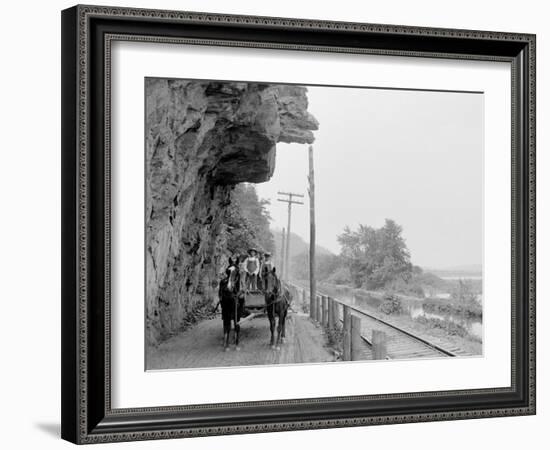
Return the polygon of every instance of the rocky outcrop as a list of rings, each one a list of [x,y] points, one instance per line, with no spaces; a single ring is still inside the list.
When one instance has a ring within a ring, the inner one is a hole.
[[[146,306],[147,314],[146,323],[149,342],[155,343],[180,329],[189,313],[201,302],[213,301],[221,265],[224,260],[224,212],[229,203],[232,186],[241,182],[261,182],[269,180],[275,169],[276,142],[312,143],[314,139],[312,131],[317,129],[318,123],[307,111],[306,87],[296,86],[225,82],[205,82],[180,80],[146,79]]]

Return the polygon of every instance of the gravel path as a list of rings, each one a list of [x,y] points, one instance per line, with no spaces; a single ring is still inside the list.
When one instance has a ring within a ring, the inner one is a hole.
[[[155,369],[196,368],[303,363],[336,361],[333,353],[327,346],[326,338],[321,328],[313,323],[305,314],[289,312],[286,324],[286,339],[280,350],[271,349],[269,343],[270,336],[268,319],[264,314],[241,322],[240,350],[236,351],[233,344],[226,353],[223,348],[223,336],[221,316],[202,322],[162,343],[156,348],[148,348],[147,365],[148,370]]]

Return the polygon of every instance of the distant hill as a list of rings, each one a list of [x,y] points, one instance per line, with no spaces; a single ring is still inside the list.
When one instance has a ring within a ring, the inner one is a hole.
[[[307,242],[300,236],[296,234],[291,232],[290,249],[290,259],[298,255],[309,251],[309,242]],[[274,256],[277,261],[281,250],[282,240],[282,229],[271,229],[274,238],[275,246]],[[331,251],[321,246],[316,246],[316,250],[318,254],[325,254],[329,255],[333,254]]]
[[[446,267],[441,267],[435,268],[433,267],[425,269],[431,271],[435,270],[442,271],[457,272],[461,272],[482,273],[482,264],[468,264],[466,265],[461,265]]]
[[[424,271],[434,274],[442,278],[475,278],[481,277],[483,273],[482,270],[482,265],[478,264],[472,264],[468,265],[464,265],[451,267],[439,268],[423,268]]]

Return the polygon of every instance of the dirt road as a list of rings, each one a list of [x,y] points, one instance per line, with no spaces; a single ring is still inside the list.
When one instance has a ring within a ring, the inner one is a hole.
[[[310,321],[307,315],[293,312],[289,312],[286,325],[286,339],[280,350],[272,350],[269,344],[270,334],[267,316],[263,315],[244,321],[241,326],[240,350],[236,351],[233,344],[228,352],[224,352],[222,339],[223,335],[221,317],[204,321],[162,343],[156,348],[150,348],[148,352],[147,369],[161,369],[219,367],[321,362],[336,361],[334,354],[326,345],[326,338],[321,328]]]

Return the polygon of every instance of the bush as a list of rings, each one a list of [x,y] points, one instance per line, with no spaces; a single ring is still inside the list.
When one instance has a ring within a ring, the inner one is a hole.
[[[403,311],[401,299],[397,296],[393,294],[386,294],[382,303],[379,308],[382,312],[388,315],[399,314]]]
[[[331,328],[327,327],[325,330],[328,343],[329,346],[333,348],[339,352],[343,352],[343,330],[337,327]]]
[[[428,326],[435,329],[435,328],[443,330],[447,334],[451,336],[467,337],[469,334],[467,330],[463,326],[447,320],[443,320],[436,318],[427,318],[424,316],[419,316],[414,319],[420,323]]]
[[[476,301],[468,301],[467,303],[450,299],[429,298],[423,301],[423,309],[427,312],[448,315],[452,314],[457,316],[461,316],[465,318],[482,318],[482,305]]]
[[[329,283],[340,285],[351,285],[351,275],[348,267],[339,267],[325,280]]]

